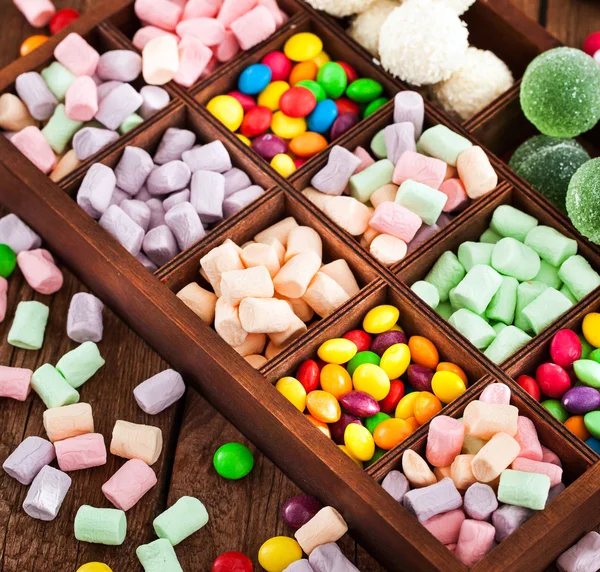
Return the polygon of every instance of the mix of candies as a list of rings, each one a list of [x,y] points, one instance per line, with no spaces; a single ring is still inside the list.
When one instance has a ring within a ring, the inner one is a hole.
[[[208,111],[248,145],[284,177],[291,175],[295,170],[359,122],[381,108],[389,100],[383,95],[383,86],[377,81],[367,78],[359,78],[356,71],[344,61],[333,62],[323,50],[323,41],[313,33],[303,32],[290,37],[284,45],[283,52],[275,51],[268,54],[259,63],[248,66],[239,76],[236,91],[214,97],[207,104]]]
[[[468,382],[466,375],[460,367],[452,363],[440,361],[438,350],[430,340],[418,335],[407,337],[398,324],[399,310],[392,305],[381,305],[370,310],[363,319],[362,329],[349,331],[343,337],[327,340],[318,349],[318,360],[307,360],[299,367],[295,377],[284,377],[277,382],[276,388],[323,433],[334,440],[347,455],[360,466],[374,463],[387,451],[395,447],[422,425],[429,421],[449,403],[465,392]]]
[[[172,80],[185,87],[190,87],[202,77],[209,75],[222,63],[230,61],[242,51],[248,50],[271,36],[287,19],[286,14],[281,11],[276,0],[183,0],[176,2],[165,0],[136,0],[134,6],[135,13],[143,25],[135,34],[132,42],[143,54],[145,81],[151,85],[163,85]]]
[[[81,162],[89,158],[168,104],[171,96],[160,87],[145,86],[139,92],[129,83],[136,80],[142,71],[142,58],[131,50],[112,50],[101,55],[80,35],[72,33],[58,44],[54,52],[55,61],[39,73],[35,71],[23,73],[17,77],[15,85],[16,95],[7,92],[0,96],[0,128],[5,131],[4,135],[39,169],[56,182],[75,170]]]
[[[208,325],[213,325],[218,334],[253,367],[258,368],[307,331],[307,326],[315,314],[323,319],[333,313],[335,309],[359,292],[360,288],[347,262],[341,258],[328,263],[323,263],[323,247],[321,238],[315,230],[307,226],[299,226],[294,217],[289,217],[258,233],[253,239],[240,247],[229,239],[200,259],[201,274],[213,291],[203,288],[196,282],[190,283],[177,293],[178,297]]]
[[[587,295],[600,285],[600,276],[581,255],[577,255],[578,243],[552,228],[539,224],[534,217],[505,203],[494,211],[489,228],[482,234],[478,242],[465,242],[460,245],[457,255],[450,251],[444,252],[423,280],[412,284],[412,290],[449,322],[492,361],[498,364],[504,361]]]
[[[537,400],[556,418],[598,453],[600,452],[600,313],[589,313],[584,317],[581,336],[571,329],[560,330],[554,335],[550,343],[550,362],[541,364],[536,370],[535,376],[521,375],[515,381]]]
[[[371,153],[359,146],[352,152],[340,146],[332,147],[326,166],[315,174],[303,194],[340,226],[350,234],[360,238],[360,242],[378,260],[385,265],[395,263],[429,239],[451,220],[450,216],[465,209],[471,201],[480,198],[496,188],[498,177],[485,152],[460,135],[439,124],[422,132],[424,120],[424,104],[421,94],[411,91],[405,91],[395,95],[393,123],[377,133],[370,143]]]
[[[564,490],[562,465],[558,456],[540,443],[535,425],[529,418],[521,415],[517,407],[510,405],[511,393],[509,387],[499,382],[485,387],[479,399],[468,403],[460,420],[445,416],[436,416],[429,425],[425,458],[409,448],[402,456],[402,471],[390,471],[382,483],[383,488],[409,511],[465,565],[471,567],[484,558],[497,542],[502,542]]]
[[[126,147],[119,162],[114,169],[99,163],[91,165],[77,193],[77,203],[145,266],[152,271],[167,263],[180,252],[187,249],[203,237],[207,229],[241,210],[264,193],[264,188],[253,184],[245,172],[232,166],[231,157],[221,140],[199,146],[195,132],[186,129],[169,128],[164,134],[153,157],[142,148]]]

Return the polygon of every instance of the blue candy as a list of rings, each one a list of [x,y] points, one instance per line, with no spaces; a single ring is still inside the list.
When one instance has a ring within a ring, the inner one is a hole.
[[[324,133],[329,130],[338,116],[338,110],[334,101],[330,99],[326,99],[317,103],[316,107],[307,118],[308,131],[319,133]]]
[[[255,95],[263,91],[268,86],[271,81],[272,75],[272,71],[267,65],[261,64],[253,64],[247,68],[240,74],[238,82],[238,88],[240,92],[250,95]]]
[[[597,453],[600,454],[600,440],[593,437],[589,437],[585,442],[587,445]]]

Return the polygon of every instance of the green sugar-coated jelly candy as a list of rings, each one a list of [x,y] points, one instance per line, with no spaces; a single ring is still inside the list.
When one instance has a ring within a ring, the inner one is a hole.
[[[526,117],[541,133],[554,137],[571,138],[592,129],[600,118],[600,70],[593,58],[574,48],[560,47],[548,51],[536,57],[529,65],[523,77],[520,94],[521,106]]]
[[[384,421],[388,420],[391,418],[388,414],[381,412],[365,419],[365,424],[368,430],[373,434],[378,425]]]
[[[16,266],[16,257],[15,253],[8,245],[4,244],[0,244],[0,277],[7,278],[11,275],[14,270]]]
[[[242,478],[249,474],[253,467],[254,463],[254,459],[250,450],[246,446],[233,442],[221,446],[215,453],[213,460],[214,467],[218,474],[226,479],[237,480]]]
[[[542,401],[541,404],[549,413],[562,423],[563,423],[568,419],[570,415],[559,400],[555,399],[547,399],[549,400]]]
[[[573,176],[569,185],[566,198],[566,206],[569,217],[576,228],[593,243],[600,244],[600,157],[584,163]]]
[[[367,468],[372,465],[380,459],[386,452],[385,450],[378,447],[376,447],[375,453],[371,459],[365,463],[365,467]]]
[[[380,362],[380,356],[372,351],[363,351],[358,353],[346,364],[346,368],[351,377],[353,375],[355,370],[361,365],[369,363],[379,366]]]

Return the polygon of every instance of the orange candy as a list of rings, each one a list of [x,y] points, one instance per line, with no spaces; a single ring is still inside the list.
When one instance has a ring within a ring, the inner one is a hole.
[[[421,391],[418,395],[415,402],[414,411],[414,416],[419,425],[423,425],[429,421],[438,413],[442,410],[442,403],[436,396],[431,393],[426,391]]]
[[[312,60],[299,63],[294,66],[290,74],[289,81],[290,85],[295,86],[299,81],[310,80],[316,80],[318,72],[318,67],[316,63]]]
[[[315,155],[327,147],[328,143],[325,137],[317,133],[311,132],[306,132],[295,137],[290,141],[289,148],[297,157],[305,158],[309,158]]]
[[[373,435],[376,445],[385,450],[390,450],[399,444],[413,432],[412,425],[401,419],[394,418],[383,421],[377,426]]]
[[[464,371],[458,366],[452,363],[448,362],[441,362],[437,365],[436,372],[445,371],[451,372],[459,376],[466,385],[468,385],[468,379]]]
[[[587,429],[584,423],[584,416],[573,416],[565,421],[564,425],[573,433],[583,441],[587,440],[591,435]]]
[[[352,378],[346,369],[340,365],[334,364],[326,364],[320,372],[320,382],[322,390],[323,390],[331,394],[337,399],[351,392],[353,388]]]
[[[439,357],[438,350],[432,342],[426,338],[421,336],[413,336],[409,339],[408,344],[411,354],[411,362],[431,369],[435,371],[439,363]]]
[[[47,41],[50,37],[43,35],[35,35],[28,38],[21,44],[20,51],[20,56],[25,56],[32,52]]]
[[[320,421],[316,419],[309,414],[305,414],[306,419],[312,423],[316,427],[325,435],[329,438],[331,438],[331,435],[329,427],[327,424]]]
[[[405,420],[406,425],[409,430],[410,430],[410,434],[411,434],[417,430],[420,426],[418,422],[415,417],[409,417],[409,418]]]
[[[312,417],[324,423],[333,423],[339,420],[341,416],[341,409],[339,403],[335,397],[329,393],[321,390],[316,390],[308,393],[306,400],[307,409]]]

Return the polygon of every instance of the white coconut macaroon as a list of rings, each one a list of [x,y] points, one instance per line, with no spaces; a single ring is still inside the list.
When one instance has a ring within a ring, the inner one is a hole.
[[[475,3],[475,0],[435,0],[446,4],[450,7],[459,15],[461,15],[468,10],[469,7]]]
[[[463,120],[469,119],[507,90],[514,84],[514,78],[508,66],[492,52],[475,48],[469,47],[464,61],[461,67],[446,80],[431,87],[432,97],[448,112],[457,116]]]
[[[393,10],[384,23],[380,32],[379,51],[382,67],[402,80],[417,86],[434,84],[447,79],[463,65],[468,45],[468,30],[453,9],[435,0],[406,0],[401,6]]]
[[[307,0],[305,1],[315,9],[323,11],[335,17],[344,17],[362,13],[366,10],[373,4],[375,0]]]
[[[348,34],[368,51],[375,56],[379,57],[379,40],[381,27],[387,18],[394,9],[400,6],[403,0],[376,0],[374,4],[368,9],[356,17],[348,29]]]

